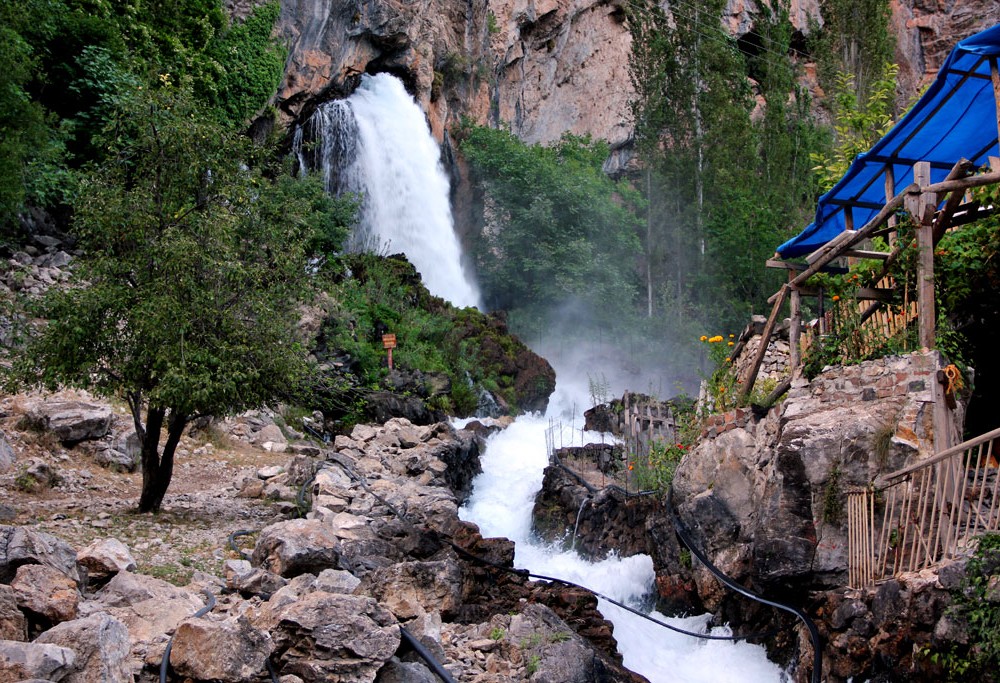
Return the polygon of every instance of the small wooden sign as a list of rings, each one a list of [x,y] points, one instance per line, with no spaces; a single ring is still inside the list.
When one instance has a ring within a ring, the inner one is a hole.
[[[384,349],[392,349],[396,347],[396,334],[384,334],[382,337],[383,345]]]

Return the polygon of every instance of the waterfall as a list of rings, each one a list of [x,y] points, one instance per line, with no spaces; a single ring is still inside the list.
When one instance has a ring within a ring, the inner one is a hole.
[[[364,75],[358,89],[347,99],[324,103],[295,135],[294,149],[302,168],[321,170],[327,190],[333,194],[356,193],[362,198],[360,222],[347,247],[353,251],[403,252],[417,269],[430,292],[460,306],[479,306],[479,291],[463,270],[461,247],[454,231],[450,203],[450,184],[440,160],[440,149],[430,133],[424,114],[397,78],[382,72],[374,76]]]
[[[515,541],[515,565],[543,575],[560,578],[585,586],[635,608],[642,609],[655,618],[689,631],[708,633],[709,615],[676,618],[649,611],[655,580],[652,560],[647,554],[621,558],[613,556],[599,562],[589,562],[572,550],[567,552],[557,545],[539,543],[532,533],[531,513],[535,496],[541,487],[544,469],[548,462],[545,436],[548,420],[538,415],[520,416],[510,427],[489,437],[480,475],[474,480],[472,494],[460,511],[460,518],[477,523],[484,537],[503,536]],[[653,683],[721,683],[777,683],[788,679],[777,665],[768,660],[762,647],[743,642],[706,641],[675,633],[599,599],[598,608],[614,625],[614,634],[626,667],[644,676]],[[574,409],[559,413],[559,405],[573,405],[560,393],[561,383],[548,413],[568,421],[578,412]],[[732,635],[725,626],[711,629],[712,635]]]

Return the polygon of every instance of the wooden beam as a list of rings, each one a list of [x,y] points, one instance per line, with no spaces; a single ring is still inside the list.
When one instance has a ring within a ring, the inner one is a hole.
[[[785,283],[777,293],[777,298],[761,335],[761,342],[753,361],[739,398],[740,403],[744,402],[751,391],[755,382],[777,320],[779,312],[791,287]]]
[[[866,225],[856,232],[856,241],[866,238],[880,226],[884,223],[886,219],[902,206],[908,189],[898,194],[883,207]],[[802,284],[810,277],[821,270],[827,263],[837,256],[837,252],[829,250],[826,255],[818,260],[801,273],[790,283],[794,286]],[[778,297],[777,293],[768,299],[768,303],[772,303]],[[999,173],[996,180],[1000,181]]]
[[[811,265],[820,259],[831,250],[838,248],[852,240],[857,234],[855,230],[846,229],[837,235],[824,245],[806,256],[806,262]]]
[[[801,296],[798,288],[790,288],[790,313],[789,336],[789,354],[790,376],[794,378],[801,363],[800,337],[801,323]]]
[[[993,86],[995,105],[995,118],[998,134],[998,140],[1000,140],[1000,71],[998,68],[997,58],[993,55],[990,59],[990,64],[991,78]],[[995,168],[992,170],[1000,170]]]
[[[923,162],[914,165],[914,179],[925,191],[917,195],[912,195],[908,201],[908,208],[917,222],[917,285],[919,340],[920,346],[928,349],[933,348],[935,335],[934,261],[933,250],[933,219],[936,194],[925,190],[929,186],[930,174],[930,165]]]
[[[863,259],[868,259],[883,260],[888,258],[890,252],[882,252],[866,250],[848,249],[842,254],[845,256]]]
[[[887,301],[891,300],[893,290],[880,288],[858,288],[855,292],[855,298],[861,300],[868,300]]]
[[[765,264],[767,268],[782,269],[797,272],[801,272],[807,268],[808,264],[793,262],[786,262],[779,259],[768,259]],[[843,274],[849,272],[849,269],[843,267],[827,265],[821,268],[821,272],[836,274]]]

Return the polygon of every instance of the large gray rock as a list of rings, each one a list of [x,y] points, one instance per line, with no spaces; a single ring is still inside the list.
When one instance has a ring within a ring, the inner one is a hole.
[[[0,584],[0,640],[27,641],[27,620],[18,607],[16,601],[16,593],[12,587]]]
[[[243,616],[214,622],[203,618],[185,620],[175,631],[170,658],[170,664],[178,674],[198,680],[222,681],[228,683],[240,683],[256,680],[265,669],[265,664],[273,648],[270,635],[254,627]]]
[[[463,576],[458,563],[451,561],[409,562],[398,563],[372,572],[366,576],[364,581],[367,591],[393,612],[397,618],[402,620],[414,618],[426,612],[439,612],[444,616],[452,615],[461,603]]]
[[[279,522],[269,526],[262,530],[256,544],[251,560],[254,565],[258,565],[278,575],[288,578],[304,573],[317,573],[327,568],[337,568],[339,559],[338,538],[331,526],[318,520],[306,520],[301,519]]]
[[[0,473],[5,473],[9,471],[16,460],[16,454],[4,434],[0,431]]]
[[[16,602],[19,608],[37,616],[50,623],[57,623],[74,619],[77,615],[80,598],[76,583],[59,571],[44,565],[23,565],[18,568],[14,579],[10,585],[14,592]]]
[[[60,441],[67,443],[74,443],[85,440],[102,438],[108,433],[111,424],[112,414],[110,407],[86,403],[82,401],[52,399],[54,400],[39,400],[32,403],[26,412],[25,417],[34,428],[51,433]]]
[[[75,653],[67,648],[49,644],[29,643],[1,640],[0,645],[0,683],[16,683],[29,679],[39,679],[47,681],[63,681],[72,670],[76,657]]]
[[[120,572],[136,570],[137,565],[127,546],[113,538],[95,540],[77,553],[77,560],[79,564],[87,569],[88,576],[100,580],[108,578]]]
[[[0,529],[0,583],[9,583],[13,578],[18,567],[25,564],[42,564],[55,568],[79,583],[81,578],[76,562],[76,551],[65,542],[52,535],[25,527],[18,527],[3,525]]]
[[[178,624],[202,608],[205,604],[195,593],[152,577],[130,572],[117,573],[97,594],[95,600],[81,604],[81,613],[85,616],[98,612],[106,612],[123,622],[126,626],[133,646],[150,641],[174,630]]]
[[[307,683],[338,681],[357,683],[371,683],[382,665],[392,657],[400,643],[399,629],[391,613],[371,598],[314,591],[273,612],[271,633],[282,672],[298,675]]]
[[[129,663],[130,643],[128,630],[122,622],[106,614],[95,614],[88,617],[64,622],[41,634],[34,642],[59,646],[72,650],[77,655],[71,670],[62,680],[66,683],[89,683],[95,681],[106,683],[132,683],[133,677]]]

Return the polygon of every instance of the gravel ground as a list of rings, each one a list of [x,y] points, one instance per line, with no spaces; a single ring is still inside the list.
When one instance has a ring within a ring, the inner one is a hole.
[[[115,472],[98,465],[86,443],[68,449],[47,435],[19,428],[23,411],[19,395],[0,400],[0,429],[17,455],[13,468],[0,476],[0,517],[4,524],[26,525],[57,536],[78,550],[99,538],[117,538],[131,549],[140,573],[154,575],[180,585],[186,584],[197,570],[221,576],[222,561],[238,556],[228,545],[228,535],[237,530],[256,530],[288,516],[280,512],[281,503],[237,496],[239,483],[246,477],[253,477],[261,467],[288,464],[289,455],[264,451],[215,433],[183,438],[177,452],[172,480],[160,512],[153,514],[136,512],[141,486],[141,473]],[[49,464],[60,481],[50,488],[27,487],[24,469],[33,458]],[[129,419],[124,409],[116,409],[116,424],[127,424]],[[253,536],[239,538],[241,547],[252,549]]]

